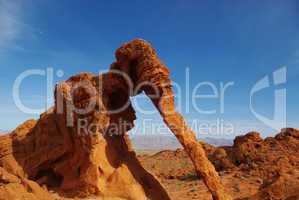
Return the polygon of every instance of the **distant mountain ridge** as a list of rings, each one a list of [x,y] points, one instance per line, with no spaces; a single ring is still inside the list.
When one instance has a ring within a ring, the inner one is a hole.
[[[131,137],[131,140],[135,149],[138,150],[163,150],[167,149],[172,150],[177,149],[182,147],[174,136],[170,135],[165,135],[158,134],[156,135],[135,135]],[[205,138],[200,138],[199,140],[203,141],[209,144],[216,146],[230,146],[233,144],[233,140],[229,139],[221,138],[214,138],[209,137]]]
[[[6,134],[10,132],[9,131],[0,129],[0,135]]]
[[[199,139],[200,140],[201,140],[209,144],[216,146],[232,146],[233,144],[233,139],[219,138],[205,137],[207,138]]]

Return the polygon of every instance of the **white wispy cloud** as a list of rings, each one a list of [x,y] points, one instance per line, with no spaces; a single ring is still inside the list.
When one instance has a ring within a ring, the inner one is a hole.
[[[19,36],[20,31],[20,27],[18,21],[18,14],[17,14],[20,9],[16,4],[11,3],[11,1],[4,0],[0,0],[0,49],[7,48],[11,42],[12,42],[18,38]]]
[[[4,0],[0,0],[0,53],[5,51],[9,49],[14,50],[24,51],[24,47],[21,46],[17,41],[18,41],[24,38],[31,38],[36,37],[37,34],[41,34],[41,32],[30,25],[23,20],[25,12],[24,6],[25,5],[18,1]]]

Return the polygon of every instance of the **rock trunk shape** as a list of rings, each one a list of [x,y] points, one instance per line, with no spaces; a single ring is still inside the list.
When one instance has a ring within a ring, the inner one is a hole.
[[[194,133],[188,126],[181,115],[176,111],[173,94],[171,87],[171,81],[168,68],[160,61],[155,51],[148,42],[140,39],[136,39],[124,45],[116,51],[117,62],[112,64],[111,68],[125,72],[132,80],[134,87],[134,95],[142,91],[149,97],[159,111],[164,121],[182,145],[192,161],[198,176],[202,177],[205,183],[212,194],[214,200],[228,200],[232,199],[225,189],[220,180],[219,176],[211,162],[209,161],[201,144],[198,142]]]

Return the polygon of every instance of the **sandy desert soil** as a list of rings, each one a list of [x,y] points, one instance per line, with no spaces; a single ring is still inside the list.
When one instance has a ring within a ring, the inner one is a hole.
[[[182,157],[180,158],[176,157],[177,152],[182,150],[177,151],[165,151],[152,156],[148,155],[144,155],[140,156],[140,158],[147,169],[155,173],[160,179],[162,183],[166,188],[170,195],[173,200],[192,199],[213,200],[209,192],[204,184],[202,180],[198,179],[193,170],[192,164],[188,157]],[[230,193],[236,198],[243,198],[254,195],[262,184],[263,180],[257,176],[237,170],[236,171],[232,170],[233,171],[220,171],[221,178],[225,186],[229,188]]]

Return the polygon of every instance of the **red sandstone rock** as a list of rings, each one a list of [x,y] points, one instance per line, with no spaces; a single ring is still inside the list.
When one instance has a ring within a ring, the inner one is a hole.
[[[170,199],[158,180],[143,168],[137,159],[126,134],[133,126],[135,118],[135,113],[130,103],[122,110],[113,113],[107,112],[116,110],[126,104],[129,99],[126,82],[114,73],[110,72],[97,76],[87,73],[76,75],[58,85],[55,92],[55,106],[42,115],[38,121],[28,121],[19,127],[9,135],[0,138],[0,167],[2,167],[14,176],[18,176],[25,180],[33,180],[65,195],[72,196],[87,196],[91,194],[107,197],[115,197],[133,200],[151,199],[164,200]],[[90,111],[82,113],[77,109],[86,109],[92,101],[94,106]],[[87,128],[80,128],[80,120],[83,120]]]
[[[176,111],[170,77],[168,68],[161,62],[156,53],[149,43],[143,40],[137,39],[125,44],[117,50],[116,55],[117,61],[110,68],[120,70],[125,73],[130,77],[132,77],[133,86],[138,92],[143,91],[149,97],[160,113],[165,123],[171,130],[182,145],[192,161],[198,176],[202,177],[215,200],[229,200],[231,199],[221,182],[220,178],[211,162],[209,161],[201,144],[197,140],[194,132],[189,128],[181,114]],[[143,87],[137,87],[141,85]]]
[[[76,75],[58,85],[55,91],[55,106],[41,116],[37,122],[29,121],[17,129],[10,135],[2,138],[0,148],[0,165],[14,175],[29,179],[59,190],[70,195],[86,196],[90,194],[96,194],[109,197],[119,197],[133,200],[152,199],[169,199],[168,195],[158,181],[142,167],[136,158],[127,138],[126,133],[133,127],[133,123],[136,117],[128,97],[143,91],[148,95],[161,114],[166,123],[184,147],[194,164],[196,171],[204,180],[215,199],[224,200],[231,199],[225,190],[215,169],[206,156],[201,144],[197,142],[195,135],[185,122],[182,116],[176,112],[171,85],[169,71],[158,58],[153,48],[146,42],[142,40],[134,40],[120,47],[116,53],[117,62],[113,63],[110,72],[97,76],[87,73]],[[120,72],[125,73],[127,77],[119,76]]]

